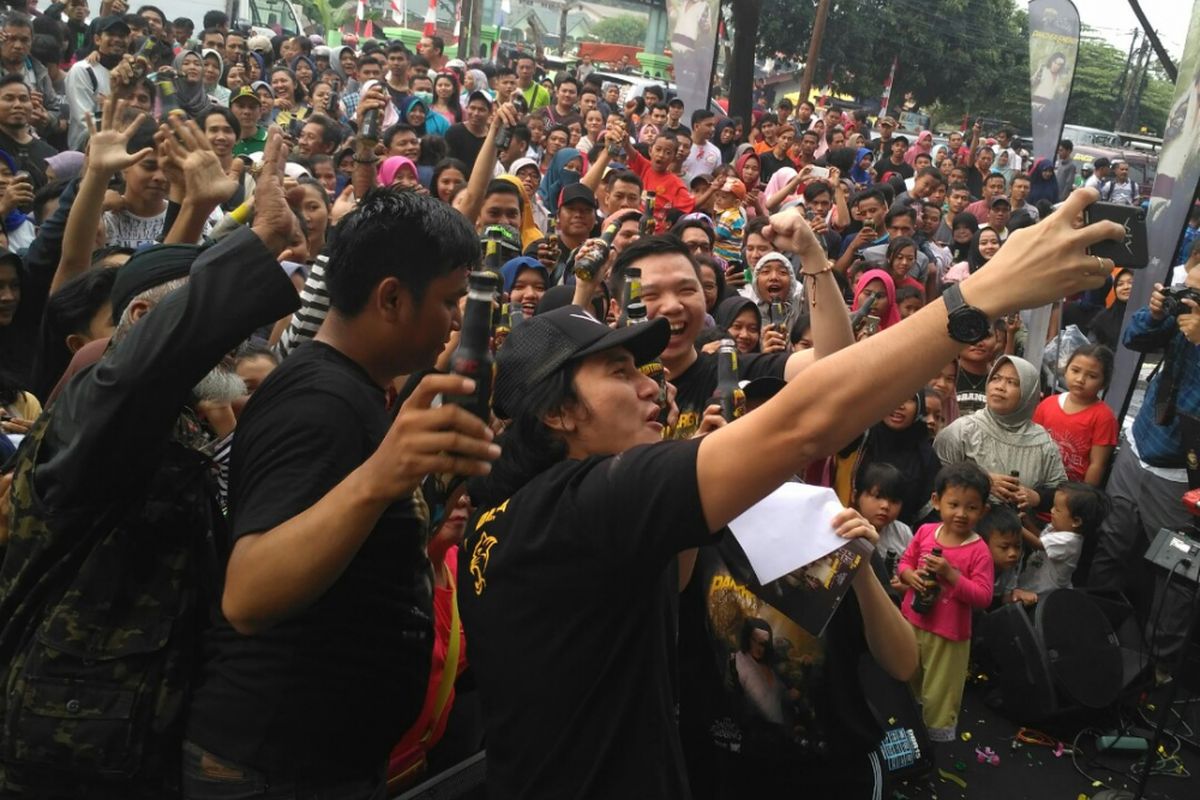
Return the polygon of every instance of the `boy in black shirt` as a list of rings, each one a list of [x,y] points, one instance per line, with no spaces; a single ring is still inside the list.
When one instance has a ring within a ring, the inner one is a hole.
[[[485,424],[455,403],[430,410],[435,394],[467,394],[472,382],[456,376],[427,376],[392,421],[385,392],[397,376],[431,367],[458,321],[467,272],[481,257],[476,233],[462,216],[430,196],[380,188],[369,193],[341,223],[325,270],[331,310],[313,341],[300,347],[258,387],[239,422],[233,449],[230,483],[233,548],[228,564],[220,620],[208,638],[204,682],[193,699],[185,749],[185,796],[209,796],[215,786],[286,788],[304,796],[382,797],[388,753],[418,714],[426,691],[431,654],[431,571],[425,552],[427,514],[413,491],[427,473],[482,474],[498,451]]]

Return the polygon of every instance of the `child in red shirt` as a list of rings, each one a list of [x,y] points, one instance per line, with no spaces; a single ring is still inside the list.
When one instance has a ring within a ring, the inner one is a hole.
[[[1103,345],[1090,344],[1079,347],[1071,356],[1063,373],[1068,392],[1046,398],[1040,403],[1033,416],[1033,422],[1045,428],[1060,449],[1068,480],[1099,486],[1117,441],[1118,428],[1115,416],[1107,404],[1100,400],[1100,392],[1108,386],[1113,366],[1113,352]]]
[[[952,741],[956,735],[956,725],[969,663],[972,608],[987,609],[993,597],[994,565],[988,545],[974,530],[986,510],[991,483],[986,472],[970,461],[944,467],[936,477],[932,503],[944,521],[920,526],[901,559],[897,575],[907,588],[900,611],[915,629],[920,657],[919,669],[911,682],[922,704],[925,723],[932,741]],[[932,607],[924,614],[912,607],[918,593],[937,592]],[[940,548],[941,555],[932,554],[934,547]]]

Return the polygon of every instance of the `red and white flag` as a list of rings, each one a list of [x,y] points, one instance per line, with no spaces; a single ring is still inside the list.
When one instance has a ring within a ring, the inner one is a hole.
[[[897,65],[897,58],[894,57],[892,66],[888,77],[885,82],[881,102],[881,109],[879,115],[880,117],[887,116],[890,98]]]
[[[366,4],[365,0],[358,0],[357,4],[356,13],[355,31],[356,35],[362,35],[362,25],[365,15]]]
[[[437,0],[429,0],[429,3],[424,20],[423,35],[431,37],[436,35],[437,23]]]

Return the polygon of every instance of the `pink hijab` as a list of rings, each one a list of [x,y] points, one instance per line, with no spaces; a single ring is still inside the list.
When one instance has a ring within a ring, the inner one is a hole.
[[[932,148],[933,136],[930,131],[921,131],[918,136],[916,143],[909,147],[904,156],[904,162],[911,166],[913,165],[917,156],[921,154],[931,154]]]
[[[871,280],[878,279],[882,282],[889,302],[889,306],[885,316],[880,323],[880,330],[883,330],[901,321],[899,310],[896,303],[896,293],[893,278],[887,271],[880,269],[874,269],[862,273],[857,280],[854,290],[854,300],[852,309],[857,310],[860,305],[860,297],[865,287]]]
[[[409,158],[401,156],[389,156],[380,166],[377,174],[380,187],[386,187],[391,186],[400,170],[407,169],[411,171],[414,177],[419,179],[419,173],[415,165]]]

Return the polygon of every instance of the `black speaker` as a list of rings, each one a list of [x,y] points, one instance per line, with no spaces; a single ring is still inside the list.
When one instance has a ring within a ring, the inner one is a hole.
[[[982,618],[976,643],[981,660],[994,670],[993,680],[998,691],[988,700],[1009,717],[1031,723],[1069,710],[1105,708],[1115,702],[1126,683],[1126,673],[1139,671],[1133,664],[1126,665],[1127,654],[1119,642],[1109,615],[1118,620],[1125,609],[1115,603],[1106,612],[1096,599],[1079,590],[1061,589],[1042,594],[1032,613],[1020,604],[1006,605]]]
[[[1116,700],[1122,688],[1122,663],[1120,646],[1109,620],[1091,598],[1082,592],[1070,589],[1058,589],[1040,596],[1035,610],[1035,626],[1040,637],[1055,685],[1059,693],[1083,708],[1098,709],[1107,707]]]

